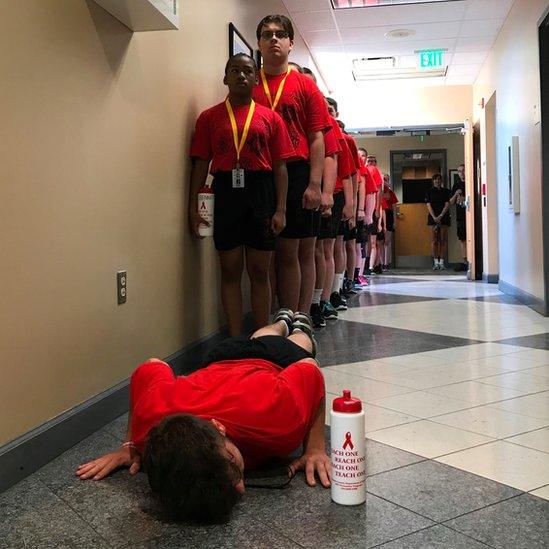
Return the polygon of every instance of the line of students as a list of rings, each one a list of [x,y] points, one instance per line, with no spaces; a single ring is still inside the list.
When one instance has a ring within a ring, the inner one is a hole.
[[[208,169],[213,176],[214,207],[214,244],[219,253],[221,269],[221,296],[231,336],[242,332],[242,302],[241,279],[245,265],[250,281],[251,305],[256,327],[268,324],[272,298],[271,283],[275,284],[279,306],[294,311],[310,311],[315,327],[324,326],[326,318],[337,318],[337,311],[346,309],[345,296],[352,292],[359,275],[357,248],[365,243],[366,233],[370,234],[370,272],[377,266],[376,239],[382,228],[382,206],[383,178],[374,162],[363,161],[352,137],[343,132],[337,122],[337,102],[323,97],[311,72],[289,62],[294,36],[292,22],[282,14],[264,17],[258,26],[256,34],[264,65],[259,71],[250,55],[238,54],[228,59],[223,80],[229,90],[226,100],[202,113],[198,119],[190,153],[193,162],[189,203],[189,221],[192,232],[199,238],[199,225],[208,223],[198,214],[198,191],[207,181]],[[349,278],[344,282],[345,270]]]

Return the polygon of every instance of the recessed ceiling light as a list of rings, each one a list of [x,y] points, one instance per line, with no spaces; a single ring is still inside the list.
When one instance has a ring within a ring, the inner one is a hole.
[[[388,32],[383,35],[387,38],[392,39],[400,39],[408,37],[414,34],[416,32],[415,31],[408,29],[395,29],[393,30]]]
[[[420,4],[433,3],[446,2],[463,1],[461,0],[331,0],[334,9],[372,8],[387,6],[398,6],[414,4]]]

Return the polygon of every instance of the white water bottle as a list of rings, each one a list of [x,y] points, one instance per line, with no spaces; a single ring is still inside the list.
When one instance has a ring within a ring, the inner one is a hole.
[[[213,236],[214,232],[214,193],[212,187],[204,187],[199,190],[198,197],[198,214],[209,223],[209,227],[203,224],[199,225],[198,231],[201,236]]]
[[[332,464],[331,495],[333,502],[344,505],[356,505],[364,503],[366,499],[366,459],[365,436],[365,416],[360,399],[351,397],[351,390],[343,390],[343,396],[334,399],[330,414],[331,420],[331,460]]]

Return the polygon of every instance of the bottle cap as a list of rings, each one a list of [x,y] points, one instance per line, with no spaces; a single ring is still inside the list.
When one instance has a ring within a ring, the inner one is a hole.
[[[362,402],[358,399],[351,396],[351,390],[343,390],[343,396],[334,399],[332,408],[334,412],[347,413],[358,413],[362,411]]]

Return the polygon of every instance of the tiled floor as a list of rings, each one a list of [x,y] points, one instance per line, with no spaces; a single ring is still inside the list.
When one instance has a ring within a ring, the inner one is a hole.
[[[131,478],[124,470],[101,482],[81,482],[73,476],[77,464],[115,447],[122,436],[126,417],[119,418],[0,496],[0,548],[84,547],[317,548],[363,547],[404,548],[549,548],[549,321],[497,291],[495,286],[466,282],[464,278],[447,274],[430,277],[407,272],[405,276],[377,277],[372,285],[351,301],[349,310],[318,334],[319,358],[324,370],[329,402],[345,387],[364,399],[366,412],[368,495],[367,504],[350,509],[332,504],[328,490],[307,487],[300,476],[282,491],[249,489],[229,525],[204,527],[165,523],[149,493],[144,474]]]

